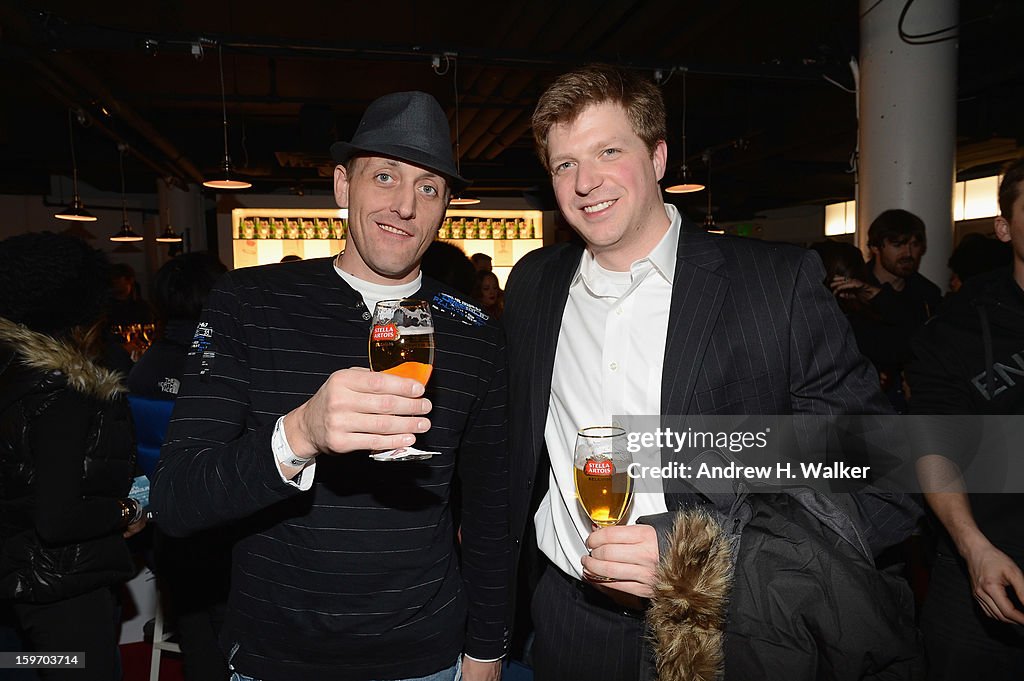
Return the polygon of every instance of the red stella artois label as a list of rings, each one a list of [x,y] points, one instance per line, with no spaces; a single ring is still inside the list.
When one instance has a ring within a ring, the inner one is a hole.
[[[387,324],[374,326],[372,330],[372,341],[388,341],[397,339],[400,335],[397,326],[391,323]]]
[[[610,460],[598,460],[588,459],[584,467],[584,474],[593,477],[611,477],[614,473],[614,463]]]

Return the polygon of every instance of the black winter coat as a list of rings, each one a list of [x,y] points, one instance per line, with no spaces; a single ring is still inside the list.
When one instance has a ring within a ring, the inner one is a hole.
[[[135,450],[130,415],[118,374],[97,366],[72,346],[0,318],[0,599],[39,603],[65,599],[126,580],[133,573],[133,563],[122,535],[121,500],[130,490],[135,464]]]

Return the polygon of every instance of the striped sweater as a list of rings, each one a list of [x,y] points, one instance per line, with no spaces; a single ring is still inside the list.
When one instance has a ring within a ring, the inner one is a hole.
[[[240,538],[234,548],[229,612],[220,640],[236,671],[261,679],[350,680],[417,677],[451,666],[462,652],[483,660],[504,655],[508,567],[508,506],[506,432],[506,364],[503,334],[497,325],[471,326],[437,311],[435,367],[425,395],[432,400],[431,431],[419,437],[417,447],[442,453],[423,462],[377,463],[363,452],[319,457],[311,490],[304,492],[281,481],[270,445],[275,420],[307,400],[336,369],[366,366],[370,315],[358,294],[337,275],[329,258],[237,270],[226,275],[210,298],[195,337],[151,494],[159,525],[169,534],[182,535],[217,525],[234,524]],[[418,298],[430,299],[443,288],[425,276]],[[453,513],[459,515],[461,546],[457,541]]]

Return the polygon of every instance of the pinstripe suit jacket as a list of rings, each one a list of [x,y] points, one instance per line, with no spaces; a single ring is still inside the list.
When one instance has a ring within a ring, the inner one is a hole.
[[[665,351],[661,395],[663,415],[757,414],[886,414],[891,410],[879,390],[876,373],[858,351],[851,330],[823,282],[824,272],[817,254],[789,245],[707,234],[684,220],[679,239]],[[523,534],[542,495],[536,487],[546,485],[548,465],[544,434],[557,341],[569,286],[584,250],[577,244],[561,244],[532,252],[517,264],[508,282],[504,321],[508,335],[510,371],[510,419],[511,527],[514,553],[518,556]],[[868,543],[877,548],[897,542],[909,534],[917,515],[905,498],[847,508],[860,522]],[[686,489],[668,488],[665,501],[671,514],[693,498]],[[667,448],[663,453],[664,464],[673,455]]]

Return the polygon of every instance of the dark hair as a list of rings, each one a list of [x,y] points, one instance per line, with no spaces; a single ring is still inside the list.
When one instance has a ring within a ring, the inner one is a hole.
[[[863,280],[868,279],[868,271],[861,252],[857,247],[849,243],[828,240],[812,244],[809,248],[818,254],[822,261],[826,274],[826,285],[836,276],[841,276]]]
[[[632,71],[604,64],[592,64],[562,75],[553,82],[541,96],[532,116],[532,125],[537,152],[544,169],[550,171],[548,160],[548,134],[554,125],[572,122],[590,105],[612,102],[624,108],[634,133],[645,143],[652,154],[656,145],[667,138],[665,107],[661,92],[657,86]]]
[[[48,232],[17,235],[0,242],[0,316],[36,331],[60,338],[68,336],[73,329],[92,325],[102,317],[110,298],[110,265],[105,254],[75,237]]]
[[[134,280],[136,278],[136,274],[133,268],[128,263],[115,263],[110,266],[110,279],[126,278]]]
[[[871,224],[868,231],[868,245],[880,249],[886,241],[901,243],[916,237],[926,247],[927,243],[925,225],[922,219],[911,212],[901,209],[892,209],[882,212]]]
[[[491,270],[481,270],[476,272],[475,277],[475,282],[473,292],[473,297],[479,299],[481,293],[484,280],[488,278],[493,278],[500,292],[500,281],[495,273]]]
[[[998,196],[999,207],[1001,216],[1008,220],[1012,219],[1013,206],[1024,189],[1024,158],[1009,163],[1004,170],[1004,175],[999,187]]]
[[[227,271],[226,266],[213,255],[203,252],[196,252],[180,255],[165,263],[156,273],[153,286],[153,302],[160,316],[165,319],[192,320],[198,319],[206,299],[218,278]]]
[[[423,256],[420,267],[423,273],[455,289],[466,296],[471,295],[474,287],[476,270],[471,261],[459,247],[443,241],[434,241],[428,247]]]
[[[1012,247],[1008,244],[977,233],[972,233],[964,236],[949,258],[948,263],[949,268],[957,275],[961,282],[965,282],[973,276],[1004,267],[1008,267],[1012,262],[1013,256]]]
[[[836,241],[826,240],[811,245],[810,249],[816,252],[820,257],[826,273],[824,285],[831,290],[830,283],[834,277],[838,276],[857,279],[865,282],[868,278],[868,269],[860,249],[852,244]],[[836,297],[838,304],[845,314],[864,314],[868,311],[865,305],[856,299]]]

